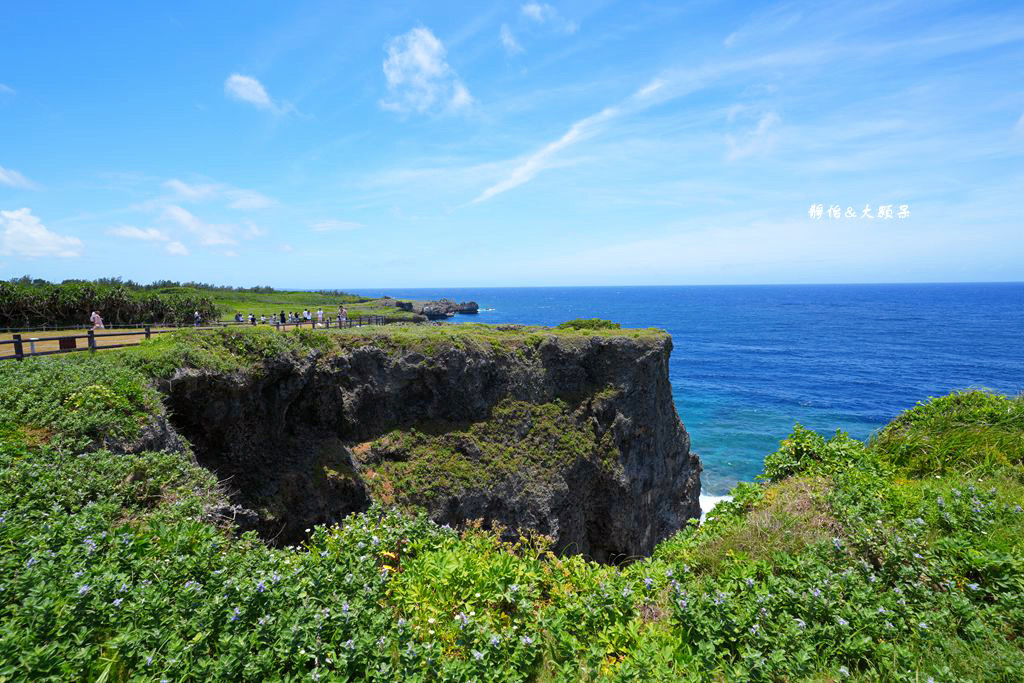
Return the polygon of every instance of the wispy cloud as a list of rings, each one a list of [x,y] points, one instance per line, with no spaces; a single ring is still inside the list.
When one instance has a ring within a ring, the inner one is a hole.
[[[468,90],[446,60],[446,50],[443,44],[427,27],[417,27],[402,35],[392,39],[386,46],[387,57],[382,64],[390,96],[379,103],[385,109],[400,112],[458,111],[468,108],[474,101]]]
[[[163,217],[197,236],[200,243],[205,246],[230,245],[237,244],[237,226],[226,224],[220,224],[208,223],[201,220],[185,209],[176,205],[168,205],[164,210]]]
[[[111,235],[131,239],[145,241],[170,241],[169,235],[165,232],[155,228],[140,228],[129,225],[112,228],[106,232]]]
[[[139,228],[135,226],[126,225],[113,228],[106,232],[111,235],[128,239],[158,243],[164,243],[164,248],[167,253],[173,255],[188,255],[189,251],[183,243],[173,239],[167,232],[154,228]]]
[[[321,232],[358,229],[366,226],[361,223],[350,221],[332,219],[328,219],[311,224],[310,229],[317,232]]]
[[[1024,135],[1024,113],[1018,120],[1014,128],[1014,133],[1019,136]]]
[[[268,208],[277,202],[256,191],[231,187],[220,183],[202,183],[192,184],[176,179],[165,181],[164,186],[173,191],[180,200],[198,202],[216,200],[223,200],[229,208],[244,210],[252,210]]]
[[[290,104],[276,101],[269,95],[266,89],[260,81],[253,77],[236,73],[229,76],[225,81],[224,86],[225,94],[230,98],[250,104],[258,108],[267,110],[277,114],[282,114],[292,109]]]
[[[519,160],[509,174],[503,179],[487,188],[474,199],[472,203],[480,203],[528,182],[541,172],[554,166],[556,157],[559,152],[597,133],[603,124],[621,113],[618,108],[612,107],[574,123],[560,138]]]
[[[723,41],[723,45],[727,48],[732,48],[751,39],[779,34],[796,25],[802,18],[802,14],[784,5],[756,15],[752,20],[727,36]]]
[[[0,94],[15,95],[16,91],[12,88],[0,82]]]
[[[573,21],[565,20],[552,5],[538,2],[530,2],[521,6],[521,12],[524,17],[538,24],[546,24],[560,31],[571,34],[578,30],[578,24]]]
[[[27,189],[36,189],[37,185],[18,171],[0,166],[0,185],[4,185],[12,187]]]
[[[755,128],[745,133],[739,137],[728,135],[726,139],[729,150],[726,159],[733,161],[743,158],[764,153],[768,151],[774,146],[777,139],[776,129],[781,120],[774,112],[768,112],[761,115]]]
[[[83,242],[75,237],[61,235],[50,231],[28,207],[11,211],[0,211],[0,254],[31,258],[76,258],[80,256],[83,248]]]
[[[518,54],[524,51],[523,47],[519,43],[507,24],[502,24],[500,30],[500,38],[503,46],[508,54]]]

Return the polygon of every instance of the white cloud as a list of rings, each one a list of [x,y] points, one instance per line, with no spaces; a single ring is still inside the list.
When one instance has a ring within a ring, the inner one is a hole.
[[[0,211],[0,253],[30,258],[52,257],[61,258],[78,258],[81,254],[83,243],[77,238],[56,234],[45,227],[37,217],[33,216],[29,208],[10,211]]]
[[[127,225],[114,228],[108,231],[108,234],[125,238],[146,241],[169,241],[170,237],[164,232],[155,228],[151,228],[141,229],[134,226]]]
[[[1024,113],[1018,120],[1014,128],[1015,135],[1024,135]]]
[[[0,82],[0,94],[16,95],[16,91],[12,88]]]
[[[507,24],[502,24],[500,31],[500,37],[503,45],[508,54],[515,54],[522,53],[524,50],[518,42],[516,38]]]
[[[473,99],[468,90],[446,60],[446,50],[442,42],[426,27],[418,27],[389,41],[386,47],[388,56],[382,64],[390,95],[388,99],[380,101],[383,108],[400,112],[414,111],[423,113],[434,110],[458,111],[472,105]]]
[[[521,12],[526,18],[539,24],[546,24],[566,33],[575,33],[578,29],[578,25],[574,22],[563,19],[556,9],[549,4],[536,2],[529,2],[521,6]]]
[[[761,116],[756,127],[739,139],[731,135],[726,138],[729,149],[727,160],[732,161],[770,151],[778,139],[775,130],[781,120],[774,112],[767,112]]]
[[[329,219],[310,224],[311,230],[319,232],[356,229],[364,227],[362,223],[341,220]]]
[[[199,219],[184,208],[174,205],[170,205],[164,208],[164,218],[172,221],[196,235],[203,246],[228,245],[238,243],[235,235],[237,228],[232,225],[207,223]]]
[[[272,199],[256,191],[236,188],[217,183],[190,184],[178,179],[172,179],[165,182],[164,186],[172,190],[181,200],[196,201],[225,200],[230,208],[245,210],[261,209],[273,206],[276,202]]]
[[[292,245],[288,244],[283,244],[279,246],[279,250],[282,252],[286,253],[290,253],[294,251],[294,247]]]
[[[33,189],[37,186],[20,172],[0,166],[0,185],[6,185],[12,187],[28,189]]]
[[[232,74],[225,80],[224,89],[227,96],[237,100],[251,104],[259,108],[268,110],[278,114],[282,114],[290,110],[291,106],[286,103],[275,102],[269,95],[260,81],[253,77],[239,74]]]
[[[189,254],[187,247],[179,241],[173,241],[167,244],[166,249],[167,253],[174,255],[180,255],[185,256]]]

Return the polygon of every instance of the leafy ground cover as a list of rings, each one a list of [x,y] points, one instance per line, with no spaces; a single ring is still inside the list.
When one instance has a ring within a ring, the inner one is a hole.
[[[337,526],[317,528],[303,547],[271,548],[211,514],[222,498],[216,482],[185,453],[114,453],[109,444],[139,432],[159,400],[148,381],[179,361],[237,367],[271,355],[355,342],[341,335],[236,333],[186,334],[120,353],[38,359],[0,366],[0,680],[355,680],[466,681],[811,680],[1018,681],[1024,678],[1024,452],[1020,447],[1022,399],[971,391],[931,400],[905,413],[867,444],[839,433],[827,438],[799,427],[766,460],[764,481],[738,485],[733,500],[659,545],[654,556],[619,568],[552,554],[545,538],[528,536],[514,544],[500,542],[500,530],[440,528],[423,518],[378,506]],[[493,342],[482,330],[477,337],[434,339],[435,344]]]

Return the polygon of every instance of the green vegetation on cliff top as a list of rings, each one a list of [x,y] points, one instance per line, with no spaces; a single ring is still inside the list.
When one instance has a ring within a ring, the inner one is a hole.
[[[905,413],[866,444],[839,433],[827,439],[799,426],[765,462],[765,482],[741,484],[707,519],[663,542],[652,557],[620,568],[549,554],[541,537],[502,544],[499,531],[441,529],[424,518],[376,507],[332,528],[318,527],[303,548],[270,549],[251,534],[236,539],[228,522],[209,517],[220,495],[211,474],[176,453],[117,454],[109,450],[141,433],[159,398],[148,378],[175,359],[241,365],[278,352],[338,348],[350,339],[308,331],[303,335],[180,336],[125,353],[56,357],[0,364],[0,621],[0,680],[373,680],[546,681],[811,680],[1018,681],[1024,678],[1024,424],[1024,400],[972,391],[934,399]],[[500,434],[477,434],[469,426],[423,438],[422,447],[451,447],[468,434],[482,451],[499,447]],[[427,337],[412,343],[456,344],[456,339]],[[475,339],[467,331],[459,343],[492,343]],[[550,332],[518,330],[520,338]],[[509,411],[546,409],[509,405]]]

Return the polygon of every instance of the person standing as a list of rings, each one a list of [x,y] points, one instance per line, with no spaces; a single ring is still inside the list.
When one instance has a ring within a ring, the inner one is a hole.
[[[201,318],[200,313],[196,309],[194,312],[194,326],[196,327],[200,326]]]
[[[279,317],[281,325],[285,324],[286,320],[286,316],[284,311],[282,310]]]
[[[98,311],[93,311],[90,317],[90,322],[91,320],[93,330],[99,330],[104,329],[104,324],[101,316]]]
[[[319,326],[322,326],[323,322],[323,318],[324,316],[322,308],[318,308],[316,313]]]

